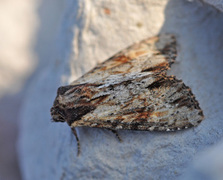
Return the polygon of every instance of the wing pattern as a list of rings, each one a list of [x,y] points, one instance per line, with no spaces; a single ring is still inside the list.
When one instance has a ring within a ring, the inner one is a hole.
[[[135,130],[164,131],[179,130],[198,125],[204,118],[203,113],[198,103],[190,89],[182,81],[177,79],[173,76],[167,76],[166,72],[174,61],[176,57],[176,41],[173,35],[164,34],[144,40],[131,46],[115,55],[106,61],[100,64],[70,85],[61,87],[58,90],[54,105],[51,109],[51,114],[54,121],[66,122],[72,127],[84,126],[93,127],[106,128],[114,130],[126,129]]]

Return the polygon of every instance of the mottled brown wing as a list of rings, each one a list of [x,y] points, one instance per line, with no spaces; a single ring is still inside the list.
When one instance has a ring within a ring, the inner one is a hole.
[[[93,84],[83,84],[63,87],[58,91],[58,95],[55,102],[54,107],[57,107],[57,113],[63,114],[63,117],[71,127],[83,126],[107,128],[117,130],[122,129],[158,131],[167,131],[183,129],[189,127],[198,125],[203,119],[203,113],[190,89],[181,81],[172,76],[170,77],[161,76],[150,72],[144,72],[129,75],[123,74],[119,75],[115,75],[111,78],[106,79],[106,81],[99,81]]]
[[[166,71],[174,61],[176,56],[176,40],[174,36],[169,34],[163,34],[163,35],[152,37],[135,44],[120,52],[115,55],[104,62],[99,64],[93,69],[71,84],[72,85],[83,83],[93,83],[97,80],[101,79],[105,79],[111,75],[126,73],[149,72],[161,72],[165,73]]]

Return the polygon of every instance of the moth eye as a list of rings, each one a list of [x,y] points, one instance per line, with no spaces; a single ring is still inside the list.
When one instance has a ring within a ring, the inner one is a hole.
[[[52,107],[50,111],[52,115],[63,115],[64,114],[63,110],[62,110],[57,106],[53,107]]]
[[[53,121],[58,122],[65,122],[65,117],[64,119],[65,116],[64,111],[60,109],[57,107],[52,107],[50,113],[51,111],[51,116],[53,117]]]

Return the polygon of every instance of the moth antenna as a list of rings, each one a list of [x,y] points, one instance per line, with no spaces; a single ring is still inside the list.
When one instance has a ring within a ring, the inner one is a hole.
[[[80,154],[80,142],[75,128],[73,126],[71,129],[73,133],[76,138],[77,144],[77,156],[81,155]]]
[[[108,129],[109,130],[116,135],[116,136],[120,142],[124,142],[123,141],[116,130]]]

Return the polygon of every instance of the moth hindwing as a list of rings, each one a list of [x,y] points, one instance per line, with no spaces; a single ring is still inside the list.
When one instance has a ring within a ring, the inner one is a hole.
[[[176,57],[176,40],[174,36],[169,34],[163,34],[163,35],[152,37],[135,44],[122,51],[100,64],[77,80],[67,86],[63,86],[58,89],[57,95],[51,110],[51,115],[54,122],[67,122],[76,137],[78,144],[78,154],[80,151],[80,146],[78,137],[74,127],[82,126],[104,128],[111,130],[118,136],[116,130],[126,129],[131,130],[156,131],[171,131],[183,129],[198,125],[204,118],[203,113],[197,101],[189,88],[182,81],[177,79],[173,76],[167,76],[166,72],[174,61]]]

